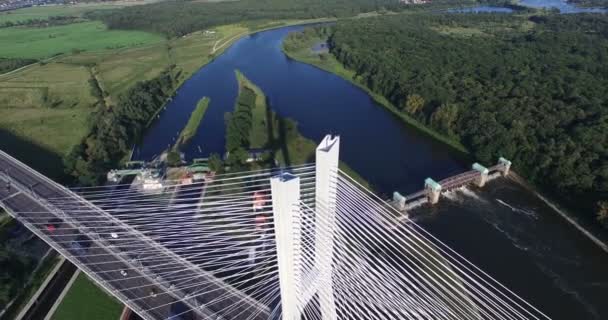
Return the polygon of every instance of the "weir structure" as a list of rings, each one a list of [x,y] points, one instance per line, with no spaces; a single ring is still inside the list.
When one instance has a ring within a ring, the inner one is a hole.
[[[19,221],[82,270],[99,285],[145,319],[273,319],[295,320],[376,319],[548,319],[548,317],[479,269],[409,219],[394,226],[395,209],[366,189],[339,168],[340,137],[327,135],[316,148],[316,164],[215,175],[213,179],[201,182],[167,181],[162,193],[148,194],[120,185],[70,190],[53,182],[5,153],[0,152],[0,180],[4,185],[0,190],[0,205]],[[444,187],[428,178],[425,184],[436,201]],[[474,167],[476,175],[488,173],[479,165]],[[501,160],[502,172],[508,173],[508,162]],[[400,203],[407,205],[405,196]],[[481,185],[485,178],[476,180]]]
[[[433,205],[438,203],[442,193],[451,190],[473,183],[478,187],[484,187],[487,182],[499,174],[505,177],[510,173],[511,161],[500,156],[497,165],[487,168],[477,162],[472,165],[472,170],[452,176],[437,182],[431,178],[424,179],[424,189],[406,196],[401,195],[399,192],[394,192],[392,203],[393,207],[403,213],[427,203]]]

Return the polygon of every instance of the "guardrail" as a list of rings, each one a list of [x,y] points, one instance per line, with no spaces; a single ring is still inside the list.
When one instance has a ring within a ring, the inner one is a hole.
[[[127,260],[123,256],[123,252],[119,251],[117,247],[110,244],[96,232],[91,231],[90,227],[81,223],[68,214],[62,209],[51,203],[37,193],[33,186],[26,186],[11,176],[9,170],[5,170],[0,175],[17,187],[23,193],[55,215],[61,217],[91,239],[126,265],[136,270],[151,282],[161,287],[172,296],[178,300],[184,301],[194,311],[204,318],[212,318],[220,316],[218,313],[206,307],[197,297],[175,287],[175,285],[153,272],[140,262],[136,264],[137,258]],[[271,315],[268,307],[213,275],[174,253],[150,238],[101,209],[95,206],[70,190],[60,185],[43,175],[28,167],[4,152],[0,151],[0,155],[34,176],[41,181],[55,188],[66,196],[74,199],[75,204],[84,206],[99,213],[107,221],[112,222],[111,226],[119,227],[146,244],[158,250],[158,254],[163,254],[172,261],[181,263],[183,267],[182,271],[191,271],[199,274],[201,279],[213,283],[218,287],[231,294],[245,304],[255,308],[259,318],[267,318]],[[143,316],[144,310],[138,306],[131,306],[134,311]],[[38,230],[35,234],[45,236],[41,238],[47,242],[52,240]],[[23,221],[26,217],[16,217],[19,221]],[[108,290],[117,295],[116,289]],[[57,250],[64,254],[66,250]],[[80,267],[81,263],[74,263]]]

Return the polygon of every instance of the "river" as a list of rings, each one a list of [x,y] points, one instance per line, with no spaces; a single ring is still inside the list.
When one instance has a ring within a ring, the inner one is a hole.
[[[172,144],[200,98],[210,96],[210,106],[197,134],[186,151],[188,158],[205,156],[212,152],[222,153],[224,149],[224,113],[232,111],[237,93],[237,86],[234,70],[239,69],[266,92],[271,107],[280,115],[296,119],[303,135],[317,141],[327,133],[341,134],[341,158],[366,179],[380,192],[386,194],[396,190],[406,194],[420,189],[426,176],[441,179],[468,169],[470,164],[441,144],[405,125],[374,102],[365,92],[337,76],[287,58],[280,49],[282,40],[289,32],[303,29],[296,26],[262,32],[241,38],[223,54],[200,70],[184,84],[147,133],[142,144],[134,153],[134,159],[150,159]],[[434,208],[423,208],[414,212],[419,223],[439,238],[554,319],[608,319],[608,306],[604,301],[608,293],[608,274],[603,267],[608,265],[608,255],[537,198],[517,184],[501,178],[491,183],[481,191],[465,189],[451,193]]]
[[[561,14],[586,13],[604,13],[608,12],[608,8],[590,7],[583,7],[577,6],[565,0],[519,0],[516,4],[533,8],[557,9]],[[459,13],[513,13],[516,11],[512,8],[497,6],[475,6],[477,7],[461,8],[448,10],[448,12]]]

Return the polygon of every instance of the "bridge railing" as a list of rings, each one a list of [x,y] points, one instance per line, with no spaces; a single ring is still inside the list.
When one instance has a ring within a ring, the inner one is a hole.
[[[136,239],[157,250],[157,254],[164,255],[174,262],[182,265],[182,270],[197,273],[201,281],[205,279],[206,284],[213,283],[216,288],[220,288],[238,298],[240,302],[255,308],[255,313],[261,314],[260,318],[271,315],[268,307],[218,278],[168,249],[132,227],[89,202],[70,190],[60,185],[34,170],[26,166],[1,150],[0,154],[22,169],[35,176],[39,179],[61,191],[65,196],[73,199],[76,204],[86,207],[93,211],[98,212],[104,219],[104,223],[110,222],[115,226],[121,228]],[[123,253],[113,246],[101,246],[112,253],[120,261],[138,271],[146,278],[153,283],[157,283],[165,291],[179,300],[183,301],[190,306],[192,310],[200,314],[204,318],[215,317],[219,316],[218,312],[208,309],[196,296],[192,296],[167,281],[157,281],[158,275],[141,263],[136,265],[129,259],[125,259]],[[51,212],[63,218],[76,227],[84,234],[98,243],[101,242],[98,233],[92,231],[88,226],[84,225],[34,191],[31,186],[26,186],[11,176],[10,172],[4,171],[2,175],[30,197]],[[139,308],[134,308],[136,312]]]
[[[18,212],[14,211],[0,203],[10,215],[19,221],[32,232],[77,267],[100,286],[117,297],[130,308],[137,313],[147,319],[154,319],[152,315],[135,303],[121,291],[116,289],[105,280],[92,270],[89,266],[56,242],[29,221],[27,217],[22,215]],[[53,206],[47,201],[43,199],[30,188],[24,185],[4,172],[0,172],[0,179],[10,183],[22,193],[37,202],[51,212],[55,214],[59,213],[61,217],[67,219],[67,222],[79,227],[78,230],[90,237],[92,235],[83,231],[89,228],[84,228],[61,210],[53,210]]]

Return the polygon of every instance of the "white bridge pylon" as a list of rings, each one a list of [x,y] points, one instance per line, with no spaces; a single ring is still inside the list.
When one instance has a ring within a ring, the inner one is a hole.
[[[333,290],[332,276],[333,242],[336,208],[337,175],[338,171],[340,138],[327,135],[316,149],[315,200],[315,215],[324,219],[315,219],[314,233],[315,237],[315,247],[313,267],[308,270],[308,274],[303,274],[300,266],[306,259],[302,254],[301,246],[303,219],[300,204],[300,179],[287,172],[271,179],[271,183],[277,252],[283,320],[300,320],[304,309],[314,296],[318,293],[319,299],[321,319],[326,320],[337,319],[336,307]]]
[[[327,135],[316,148],[314,201],[310,201],[310,195],[304,191],[310,184],[292,173],[283,173],[271,178],[271,188],[280,296],[280,319],[285,320],[315,319],[320,320],[351,319],[467,319],[475,320],[490,319],[549,319],[546,315],[496,281],[411,221],[395,222],[397,211],[339,169],[340,137]]]

